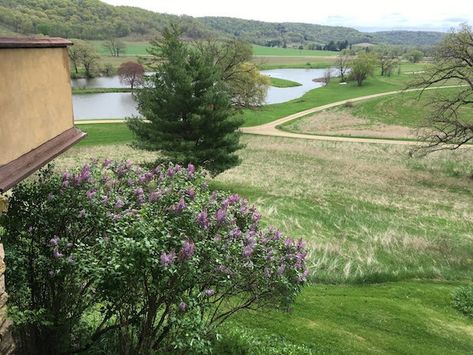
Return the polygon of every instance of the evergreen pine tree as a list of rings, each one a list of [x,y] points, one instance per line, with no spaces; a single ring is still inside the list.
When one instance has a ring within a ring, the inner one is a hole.
[[[151,52],[156,61],[155,72],[148,80],[146,87],[137,93],[138,109],[143,118],[130,118],[129,126],[137,138],[135,144],[139,147],[150,150],[159,150],[174,162],[185,164],[192,163],[205,168],[213,174],[217,174],[238,164],[239,160],[235,152],[243,146],[239,142],[238,128],[243,124],[242,119],[236,116],[231,104],[231,97],[211,54],[197,50],[180,39],[180,31],[173,26],[164,31],[162,40],[153,42]]]

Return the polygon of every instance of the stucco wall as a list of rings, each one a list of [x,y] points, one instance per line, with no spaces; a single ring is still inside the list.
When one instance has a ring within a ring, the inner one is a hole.
[[[73,117],[69,68],[67,48],[23,48],[19,49],[0,49],[0,79],[0,165],[6,164],[58,135],[73,126]]]

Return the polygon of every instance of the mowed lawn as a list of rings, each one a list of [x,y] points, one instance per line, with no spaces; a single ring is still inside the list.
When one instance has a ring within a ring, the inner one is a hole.
[[[473,195],[471,151],[441,152],[423,159],[408,159],[406,148],[387,145],[323,142],[243,135],[242,140],[246,147],[240,153],[243,164],[216,177],[211,183],[211,187],[239,193],[257,205],[264,217],[264,223],[281,228],[287,235],[304,238],[310,248],[311,283],[299,297],[291,313],[263,312],[241,314],[225,327],[220,348],[230,353],[229,346],[237,353],[263,354],[271,343],[276,354],[282,345],[287,353],[394,353],[419,354],[468,353],[473,347],[473,322],[451,308],[451,294],[458,285],[472,282],[473,254]],[[122,125],[106,125],[80,126],[98,140],[88,145],[86,140],[57,160],[58,167],[74,165],[93,156],[151,162],[157,154],[133,149],[127,146]],[[123,144],[102,146],[94,131],[96,126],[102,126],[100,134],[108,137],[110,144],[115,136]],[[267,344],[261,347],[244,348],[248,340],[253,344]],[[106,126],[113,127],[107,135]]]

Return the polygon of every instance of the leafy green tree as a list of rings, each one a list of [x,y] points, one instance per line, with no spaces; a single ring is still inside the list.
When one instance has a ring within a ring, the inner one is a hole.
[[[251,44],[239,40],[217,41],[210,41],[196,43],[196,48],[200,51],[202,56],[210,55],[215,66],[219,70],[221,79],[222,79],[231,98],[232,107],[243,108],[250,108],[264,104],[270,82],[268,78],[260,73],[255,64],[251,62],[253,54]]]
[[[416,63],[420,62],[423,58],[424,57],[424,53],[423,52],[419,50],[414,49],[412,50],[411,50],[405,54],[405,58],[412,63]]]
[[[352,60],[349,66],[350,70],[350,73],[348,77],[348,81],[356,81],[357,85],[361,86],[366,79],[373,74],[375,68],[376,62],[376,58],[374,55],[367,53],[360,53],[356,58]]]
[[[128,122],[137,139],[134,143],[141,148],[160,151],[175,162],[186,164],[190,162],[203,166],[213,174],[217,174],[238,164],[239,159],[235,152],[242,147],[238,140],[240,135],[237,130],[243,122],[241,118],[236,116],[231,103],[231,93],[223,80],[221,71],[215,61],[211,51],[197,49],[180,39],[181,31],[174,26],[163,30],[163,38],[152,42],[150,53],[155,59],[153,69],[156,73],[148,79],[148,85],[137,93],[138,108],[144,119],[134,117]]]

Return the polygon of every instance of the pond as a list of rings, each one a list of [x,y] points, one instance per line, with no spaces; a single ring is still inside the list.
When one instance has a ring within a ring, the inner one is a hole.
[[[98,94],[73,95],[74,116],[76,120],[124,118],[137,114],[136,105],[131,93],[102,93]],[[312,81],[324,76],[326,69],[276,69],[262,71],[263,74],[273,77],[295,81],[303,85],[297,87],[283,88],[270,87],[266,99],[266,104],[272,104],[286,102],[300,97],[310,90],[323,86],[322,83]],[[121,88],[125,86],[120,83],[119,79],[116,75],[115,77],[103,77],[92,79],[76,79],[72,80],[72,86],[76,88]],[[336,75],[336,70],[332,70],[332,74]]]

